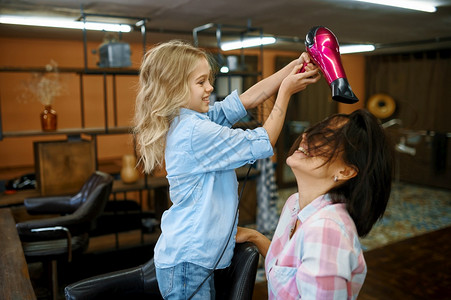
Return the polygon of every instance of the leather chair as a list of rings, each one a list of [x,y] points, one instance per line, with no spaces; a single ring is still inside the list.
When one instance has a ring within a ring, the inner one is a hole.
[[[112,181],[111,176],[103,172],[97,171],[90,176],[83,185],[78,193],[74,195],[50,196],[31,198],[24,199],[24,205],[28,213],[32,215],[55,214],[69,214],[74,212],[84,203],[88,200],[88,198],[98,186],[106,183]]]
[[[137,267],[127,269],[96,276],[68,285],[65,289],[65,296],[67,300],[93,299],[162,299],[158,287],[153,258],[146,263]],[[250,300],[252,297],[255,281],[259,257],[259,253],[257,247],[251,243],[236,244],[236,245],[230,268],[215,271],[215,277],[216,299]]]
[[[21,241],[27,263],[39,261],[46,262],[50,264],[52,276],[52,288],[53,298],[56,299],[58,292],[58,284],[57,267],[56,262],[63,260],[70,262],[73,255],[81,254],[88,248],[89,240],[89,231],[95,227],[96,220],[103,211],[112,191],[113,179],[111,175],[96,170],[87,181],[78,194],[72,197],[67,196],[55,197],[29,198],[24,201],[27,211],[31,214],[63,214],[59,216],[48,218],[30,220],[15,224]]]

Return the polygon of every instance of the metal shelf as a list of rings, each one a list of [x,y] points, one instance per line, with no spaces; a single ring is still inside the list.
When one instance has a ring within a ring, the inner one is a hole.
[[[60,129],[50,132],[46,132],[38,130],[20,131],[15,131],[3,132],[1,124],[2,120],[1,111],[0,114],[0,142],[4,138],[9,138],[31,136],[65,134],[69,135],[82,134],[109,134],[130,133],[130,131],[123,127],[118,126],[117,107],[116,76],[138,76],[140,71],[133,69],[112,68],[104,69],[64,68],[59,68],[57,72],[64,73],[72,73],[79,77],[79,89],[80,99],[78,100],[80,105],[80,128],[72,128]],[[101,87],[103,91],[103,108],[104,126],[101,128],[86,128],[85,121],[85,106],[84,91],[83,76],[99,75],[103,77],[103,83]],[[45,67],[10,67],[0,67],[0,73],[19,73],[46,72]],[[108,93],[107,78],[112,77],[113,95],[113,126],[109,125],[108,104]]]
[[[139,70],[134,69],[130,68],[98,68],[94,69],[76,68],[66,68],[58,68],[58,73],[74,73],[80,75],[139,75]],[[42,73],[49,72],[43,67],[20,67],[8,66],[0,67],[0,72],[23,73],[34,73],[32,72]]]
[[[106,128],[100,127],[102,128],[74,128],[60,129],[53,131],[28,130],[26,131],[15,131],[3,132],[3,137],[7,137],[11,138],[16,137],[41,136],[62,135],[72,136],[81,134],[94,135],[120,134],[126,134],[131,133],[132,128],[128,127],[110,127]]]

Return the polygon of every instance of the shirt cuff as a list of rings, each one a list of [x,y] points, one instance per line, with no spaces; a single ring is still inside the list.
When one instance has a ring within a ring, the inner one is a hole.
[[[262,126],[252,130],[245,130],[248,131],[247,139],[252,140],[251,147],[251,153],[255,159],[252,163],[256,160],[266,158],[271,156],[274,154],[272,145],[271,144],[266,130]],[[251,131],[254,134],[250,134]]]
[[[242,103],[237,92],[237,90],[234,90],[233,92],[226,97],[223,101],[224,113],[227,119],[232,125],[234,124],[247,115],[247,112]]]

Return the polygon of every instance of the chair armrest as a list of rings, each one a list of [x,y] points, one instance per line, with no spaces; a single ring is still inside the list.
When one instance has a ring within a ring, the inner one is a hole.
[[[72,258],[72,237],[70,232],[67,228],[60,226],[56,226],[54,227],[37,228],[29,230],[32,232],[39,233],[47,233],[51,232],[52,233],[59,232],[63,232],[66,234],[67,242],[68,262],[71,262]]]
[[[85,279],[69,285],[65,289],[65,294],[66,300],[90,299],[92,300],[97,299],[101,300],[106,299],[156,299],[163,299],[160,294],[156,277],[154,262],[152,257],[148,262],[140,266],[104,274]]]
[[[132,291],[137,292],[143,290],[142,285],[143,285],[141,276],[142,272],[140,267],[135,267],[129,269],[108,273],[85,279],[69,285],[64,288],[66,300],[89,299],[119,299],[126,295],[130,295]]]
[[[27,242],[37,241],[45,239],[49,240],[54,239],[58,239],[65,238],[65,234],[60,231],[31,231],[35,229],[60,226],[67,228],[71,233],[74,236],[82,233],[87,232],[90,227],[89,223],[79,219],[77,215],[71,214],[72,215],[61,216],[53,218],[43,219],[38,219],[21,222],[16,224],[19,236],[22,241],[29,241]]]
[[[71,206],[71,196],[52,196],[48,197],[25,198],[24,204],[28,213],[33,215],[42,214],[67,214],[71,213],[75,211],[76,207]]]

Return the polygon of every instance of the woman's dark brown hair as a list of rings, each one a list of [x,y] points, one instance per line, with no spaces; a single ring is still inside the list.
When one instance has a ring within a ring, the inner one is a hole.
[[[323,156],[326,164],[340,155],[345,163],[358,171],[357,175],[340,185],[327,192],[331,195],[333,203],[345,203],[346,207],[356,226],[359,236],[363,237],[369,233],[376,221],[383,216],[390,196],[393,171],[393,147],[379,121],[368,110],[361,109],[349,114],[336,114],[306,130],[306,139],[309,152],[315,156]],[[294,143],[289,153],[290,156],[299,146],[303,136],[300,136]]]

